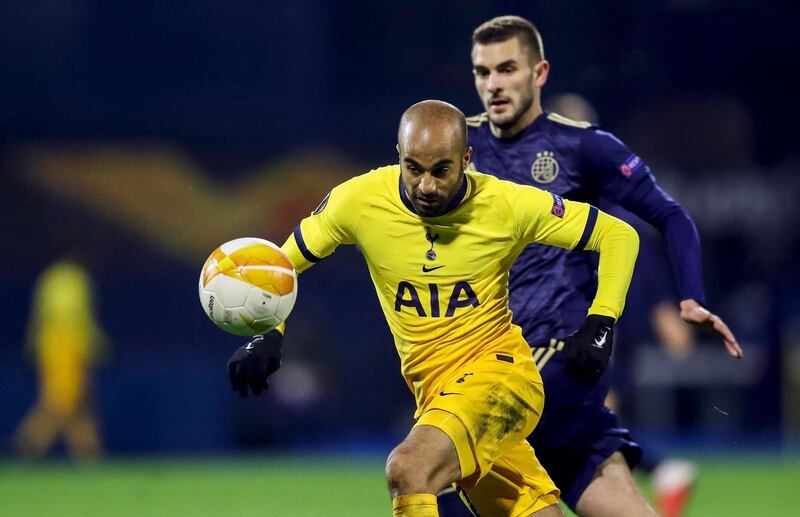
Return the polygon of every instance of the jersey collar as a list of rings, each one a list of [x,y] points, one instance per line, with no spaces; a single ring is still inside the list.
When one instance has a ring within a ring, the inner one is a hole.
[[[466,174],[457,193],[448,205],[444,212],[436,217],[440,217],[454,210],[464,199],[467,193],[467,186],[469,179]],[[419,215],[416,211],[413,205],[407,196],[402,179],[402,172],[399,177],[399,192],[401,200],[407,209],[413,213]]]

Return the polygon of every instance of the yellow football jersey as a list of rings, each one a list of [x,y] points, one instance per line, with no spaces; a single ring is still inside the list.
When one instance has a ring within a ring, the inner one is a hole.
[[[470,361],[489,354],[531,354],[518,326],[513,325],[508,303],[508,271],[525,245],[535,242],[569,248],[601,250],[598,296],[588,312],[616,317],[620,315],[638,249],[638,238],[630,226],[586,204],[567,201],[558,196],[530,186],[522,186],[473,171],[466,171],[466,179],[447,213],[436,217],[417,216],[402,186],[399,164],[377,169],[336,186],[311,215],[303,220],[282,247],[299,272],[332,253],[339,244],[357,244],[364,256],[383,311],[393,335],[401,363],[402,372],[420,408],[446,383],[449,374]]]

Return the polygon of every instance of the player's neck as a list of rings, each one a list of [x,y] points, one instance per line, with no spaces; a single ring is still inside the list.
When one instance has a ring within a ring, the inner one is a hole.
[[[490,122],[490,127],[494,136],[499,139],[509,139],[515,137],[533,123],[543,112],[541,105],[538,103],[534,103],[517,121],[513,126],[506,128],[501,128],[495,125]]]

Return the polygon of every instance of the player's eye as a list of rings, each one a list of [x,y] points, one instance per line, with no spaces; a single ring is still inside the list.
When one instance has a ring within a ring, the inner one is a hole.
[[[474,75],[475,75],[480,78],[484,78],[488,76],[488,70],[482,69],[474,69],[473,71]]]

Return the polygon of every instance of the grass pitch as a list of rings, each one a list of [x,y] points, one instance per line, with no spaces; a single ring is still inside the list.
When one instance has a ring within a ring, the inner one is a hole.
[[[201,517],[205,516],[372,517],[391,514],[390,503],[383,478],[383,460],[379,458],[254,457],[235,459],[184,459],[112,460],[92,465],[71,465],[63,463],[40,463],[0,462],[0,516],[120,517],[125,516]],[[690,504],[689,517],[738,516],[782,516],[795,514],[800,503],[800,458],[772,459],[749,457],[736,459],[701,460],[698,485]]]

